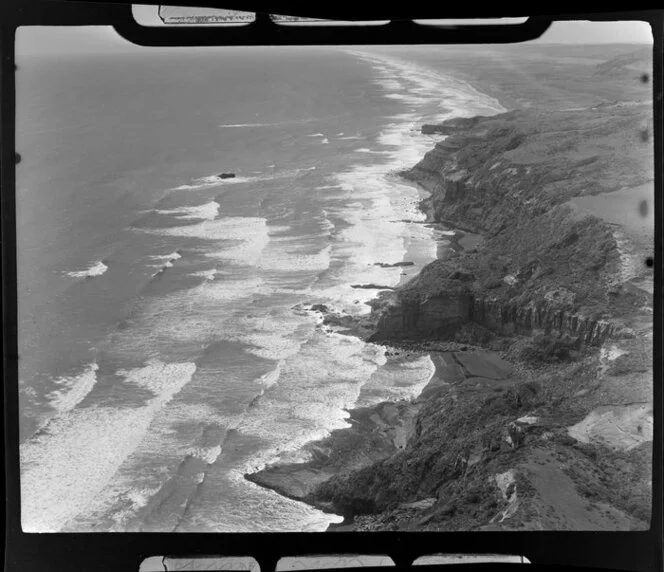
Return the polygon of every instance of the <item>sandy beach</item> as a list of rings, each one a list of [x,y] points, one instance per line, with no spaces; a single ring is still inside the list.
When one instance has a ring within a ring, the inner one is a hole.
[[[602,51],[564,49],[566,74],[548,73],[545,63],[556,56],[556,47],[545,47],[518,57],[504,47],[505,62],[517,60],[530,77],[515,75],[508,66],[487,67],[471,57],[458,64],[451,54],[437,63],[499,99],[511,111],[492,117],[448,120],[440,128],[449,135],[403,176],[429,193],[420,204],[431,226],[449,234],[450,247],[438,250],[438,259],[394,290],[384,290],[372,304],[372,314],[355,323],[333,314],[326,321],[393,348],[385,355],[398,360],[417,354],[429,355],[437,370],[417,398],[348,411],[350,427],[306,446],[313,458],[305,464],[279,464],[246,476],[252,481],[346,518],[338,530],[480,530],[517,529],[630,530],[647,528],[650,493],[650,453],[652,438],[652,371],[649,367],[652,272],[644,262],[653,250],[652,146],[641,129],[648,119],[648,93],[637,71],[648,67],[648,51],[614,46]],[[565,499],[548,491],[565,489]]]

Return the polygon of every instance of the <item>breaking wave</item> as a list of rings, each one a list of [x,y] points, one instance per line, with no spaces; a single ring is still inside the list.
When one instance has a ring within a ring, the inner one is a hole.
[[[86,278],[99,276],[104,274],[108,270],[108,266],[102,261],[97,261],[92,265],[85,270],[77,271],[66,271],[65,274],[71,277],[78,278]]]

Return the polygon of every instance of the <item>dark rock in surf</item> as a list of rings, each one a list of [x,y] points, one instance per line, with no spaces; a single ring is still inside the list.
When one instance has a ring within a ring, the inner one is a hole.
[[[447,135],[452,131],[447,127],[442,125],[428,124],[423,124],[421,128],[421,133],[426,135],[435,134],[442,134]]]
[[[400,267],[409,266],[413,266],[415,262],[409,261],[401,261],[403,262],[391,263],[393,264],[380,262],[375,263],[373,264],[382,268]]]
[[[394,290],[394,286],[383,285],[379,285],[371,283],[369,284],[353,284],[352,283],[351,288],[358,289],[371,289],[390,290]]]
[[[235,178],[236,177],[235,173],[228,172],[224,172],[217,175],[218,178],[223,179]]]

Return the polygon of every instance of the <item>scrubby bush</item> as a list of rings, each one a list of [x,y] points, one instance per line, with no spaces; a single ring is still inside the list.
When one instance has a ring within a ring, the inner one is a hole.
[[[494,278],[493,279],[489,279],[484,283],[483,287],[485,290],[489,290],[498,288],[502,287],[505,284],[502,279]]]
[[[651,517],[651,510],[649,504],[646,500],[639,502],[639,500],[634,500],[628,504],[627,508],[628,512],[637,518],[645,522],[649,521]]]
[[[505,398],[517,408],[531,407],[537,395],[541,389],[540,385],[536,382],[525,382],[511,387],[506,393]]]
[[[521,145],[525,137],[524,135],[519,133],[511,137],[506,143],[505,148],[507,151],[512,150],[516,148]]]
[[[467,503],[476,504],[480,503],[482,500],[482,491],[479,487],[475,486],[467,490],[465,494],[464,499]]]
[[[524,408],[532,408],[537,401],[542,387],[536,382],[526,382],[513,385],[506,390],[498,393],[489,394],[482,403],[480,410],[481,415],[490,417],[499,416],[509,416]],[[494,449],[493,445],[500,449],[501,435],[499,431],[492,436],[497,442],[489,444],[489,448]]]
[[[522,358],[526,361],[533,363],[550,363],[567,362],[572,361],[578,357],[578,353],[575,347],[575,341],[568,337],[556,337],[549,335],[540,335],[535,337],[529,345],[523,349]]]

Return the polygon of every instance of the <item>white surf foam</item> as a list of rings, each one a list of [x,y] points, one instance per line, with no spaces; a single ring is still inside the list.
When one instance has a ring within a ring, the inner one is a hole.
[[[211,300],[220,301],[239,301],[245,298],[250,298],[259,295],[269,295],[273,290],[259,277],[255,277],[243,279],[234,278],[232,275],[225,275],[218,272],[218,278],[212,281],[202,284],[200,288],[190,293],[192,297],[200,295]]]
[[[249,183],[253,183],[275,179],[292,178],[304,171],[316,170],[316,166],[303,168],[278,171],[267,174],[258,174],[250,176],[238,176],[227,178],[221,178],[216,175],[211,175],[195,178],[190,184],[183,184],[168,190],[205,190],[219,186]]]
[[[248,183],[260,180],[264,178],[259,176],[249,177],[244,177],[238,176],[231,178],[221,178],[215,175],[198,178],[194,180],[191,184],[186,184],[180,185],[169,190],[202,190],[224,185],[244,183]]]
[[[329,213],[325,209],[321,209],[321,215],[316,219],[319,223],[322,233],[329,236],[331,232],[336,228],[334,223],[329,219]]]
[[[277,125],[280,123],[271,123],[256,122],[252,123],[248,123],[228,124],[219,124],[219,127],[247,127],[268,126]]]
[[[218,127],[265,127],[280,126],[294,124],[308,123],[313,122],[319,119],[315,117],[313,118],[297,119],[287,120],[276,122],[250,122],[246,123],[224,124],[219,124]]]
[[[126,489],[117,497],[116,504],[120,504],[123,508],[114,510],[110,515],[115,524],[111,527],[110,532],[127,532],[126,524],[129,519],[134,516],[136,512],[148,504],[149,500],[160,490],[161,485],[155,486],[140,486]]]
[[[19,378],[18,383],[19,393],[23,396],[32,399],[38,397],[38,391],[33,387],[29,386],[25,380]]]
[[[137,532],[146,530],[144,515],[137,512],[165,485],[176,494],[189,486],[189,478],[200,482],[202,473],[192,475],[188,469],[204,469],[189,465],[183,479],[172,489],[173,481],[168,482],[182,465],[188,455],[207,463],[214,463],[218,454],[223,453],[223,432],[218,434],[215,441],[199,442],[198,428],[213,425],[230,428],[237,422],[215,403],[204,402],[192,403],[188,401],[200,385],[211,379],[204,374],[200,378],[197,371],[196,379],[185,389],[188,393],[177,397],[167,404],[153,420],[142,441],[86,510],[67,526],[67,530],[86,531],[93,527],[97,530],[115,532]],[[160,524],[163,531],[172,530],[173,522],[167,518],[158,523],[152,522],[152,529]],[[214,531],[214,523],[208,530]]]
[[[99,368],[96,362],[92,362],[81,374],[71,377],[60,377],[53,381],[61,388],[52,392],[47,395],[50,406],[61,413],[71,410],[83,400],[89,393],[97,382],[97,378],[96,373]]]
[[[124,377],[124,383],[133,383],[141,387],[152,391],[159,400],[164,403],[170,400],[174,394],[178,392],[184,385],[181,380],[189,381],[193,375],[196,369],[195,363],[166,363],[157,359],[147,360],[145,367],[128,370],[118,370],[116,374]]]
[[[219,445],[212,447],[192,447],[186,453],[201,460],[208,464],[213,464],[217,459],[220,455],[222,451],[222,447]]]
[[[306,340],[306,336],[301,333],[303,329],[307,331],[307,336],[314,328],[317,319],[313,316],[306,316],[296,315],[288,308],[275,309],[268,314],[252,315],[243,316],[226,325],[224,334],[227,339],[244,343],[254,347],[247,349],[249,353],[265,359],[279,361],[298,353],[302,344]],[[307,328],[306,320],[310,320],[310,324]]]
[[[279,248],[279,242],[273,240],[269,248],[265,250],[264,254],[257,263],[259,268],[275,272],[296,272],[300,271],[319,272],[328,268],[330,264],[330,253],[333,246],[329,245],[318,252],[314,254],[302,254],[296,249]]]
[[[269,237],[261,235],[254,235],[254,236],[239,242],[236,246],[228,247],[222,251],[205,254],[207,257],[221,260],[230,261],[239,265],[255,265],[260,257],[262,251],[269,242]]]
[[[412,95],[407,94],[395,93],[389,93],[384,95],[386,98],[404,101],[406,103],[416,106],[421,105],[427,102],[426,98],[420,97],[416,97]]]
[[[259,380],[260,384],[266,389],[271,387],[275,385],[278,381],[281,374],[281,371],[286,361],[282,359],[278,362],[276,367],[272,370],[261,376]]]
[[[350,48],[348,52],[372,64],[377,77],[377,82],[388,91],[387,96],[404,99],[415,106],[430,101],[443,100],[445,105],[454,108],[451,115],[475,115],[479,113],[490,115],[507,111],[496,99],[480,92],[469,83],[456,77],[445,74],[406,58]],[[419,95],[413,98],[413,92]]]
[[[375,297],[376,289],[351,289],[350,284],[374,284],[380,286],[395,286],[403,280],[404,268],[376,266],[377,262],[392,264],[403,261],[407,252],[414,253],[422,264],[436,258],[436,238],[444,234],[421,224],[426,218],[419,208],[422,192],[413,186],[388,174],[415,165],[431,147],[431,138],[421,134],[421,123],[440,120],[457,115],[475,115],[479,110],[488,115],[504,110],[497,101],[481,94],[466,84],[404,59],[357,50],[348,51],[369,62],[374,67],[375,81],[385,89],[387,97],[403,101],[409,110],[394,115],[378,136],[378,142],[388,150],[374,150],[366,146],[355,151],[361,153],[380,152],[391,159],[388,165],[359,166],[336,177],[339,189],[345,192],[347,199],[354,198],[339,208],[339,195],[329,196],[336,206],[327,209],[350,225],[336,233],[331,258],[335,262],[343,261],[343,265],[335,271],[334,279],[327,278],[325,284],[316,285],[315,292],[347,313],[360,314],[371,311],[366,303]],[[447,105],[443,114],[438,104],[441,100]]]
[[[98,493],[111,479],[122,463],[140,443],[156,413],[191,380],[196,368],[194,363],[166,363],[154,359],[144,367],[122,372],[127,380],[153,392],[154,397],[141,407],[120,408],[114,407],[97,407],[75,408],[53,418],[45,430],[20,446],[21,468],[21,511],[22,527],[25,532],[57,532],[92,503]]]
[[[303,316],[292,316],[274,307],[267,316],[245,316],[236,323],[223,324],[224,336],[229,339],[255,344],[250,353],[278,361],[278,367],[261,378],[268,387],[253,413],[243,420],[242,430],[264,437],[273,445],[266,454],[251,463],[264,463],[288,451],[293,451],[312,439],[323,437],[333,428],[347,426],[345,408],[353,405],[362,387],[385,359],[380,349],[347,336],[325,335],[309,344],[303,332]],[[340,208],[337,193],[327,209],[330,215],[347,222],[351,226],[339,232],[328,256],[332,261],[345,263],[339,274],[339,286],[328,290],[333,299],[349,305],[355,300],[375,297],[375,291],[350,289],[349,283],[373,282],[384,284],[397,283],[401,269],[375,266],[376,262],[392,263],[403,259],[410,230],[406,223],[386,223],[392,219],[401,218],[413,208],[409,201],[418,198],[416,191],[406,196],[384,178],[384,167],[353,170],[335,188],[346,195],[346,205]],[[225,234],[212,220],[189,227],[179,227],[175,235],[238,240],[235,256],[246,255],[246,227],[230,225]],[[218,295],[246,295],[251,288],[232,278],[232,274],[202,284],[212,300]],[[411,130],[419,118],[415,115],[394,118],[394,132],[385,134],[384,144],[391,137],[396,158],[413,140],[396,133],[406,125]],[[257,256],[248,258],[252,264],[267,258],[268,244],[277,238],[265,232],[264,243]],[[294,269],[302,262],[297,251],[285,248],[288,261]],[[232,179],[220,180],[197,181],[199,185],[213,185],[236,181]],[[241,471],[236,471],[237,482],[246,487],[254,486],[243,479]],[[394,69],[384,64],[382,73],[391,74]],[[424,381],[425,363],[417,370]],[[312,316],[312,325],[319,321],[320,316]],[[275,246],[275,251],[286,246],[285,242]],[[232,247],[221,246],[221,255]],[[261,222],[257,228],[266,229],[265,220]],[[280,400],[273,394],[282,391]],[[425,94],[417,92],[417,97],[423,99]],[[179,329],[189,330],[187,323]],[[201,457],[210,453],[201,451]],[[266,261],[276,267],[281,265]],[[201,314],[194,321],[203,319]]]
[[[173,252],[168,254],[162,255],[154,255],[150,256],[150,259],[154,260],[170,262],[182,258],[182,257],[180,253],[176,251]]]
[[[183,257],[177,252],[173,252],[173,253],[165,255],[157,255],[148,257],[152,260],[159,261],[163,261],[163,263],[157,264],[151,264],[147,266],[161,269],[156,273],[152,275],[154,276],[165,269],[173,267],[173,261],[174,261]]]
[[[102,275],[108,270],[108,266],[101,261],[97,261],[86,269],[79,271],[66,271],[65,274],[71,277],[78,278],[83,278],[94,277]]]
[[[208,270],[194,272],[190,275],[192,276],[202,277],[208,280],[214,280],[217,273],[217,269],[212,269]]]
[[[325,437],[332,430],[349,426],[347,409],[353,406],[363,385],[384,360],[384,349],[350,336],[315,332],[297,352],[285,358],[280,366],[279,383],[264,394],[257,407],[246,414],[237,429],[243,433],[257,436],[270,444],[269,448],[248,463],[244,470],[250,471],[288,455],[291,461],[298,450],[308,442]]]
[[[143,232],[167,236],[187,237],[210,240],[229,241],[235,241],[235,244],[229,245],[216,252],[208,252],[206,256],[214,258],[232,261],[239,264],[255,264],[264,248],[269,242],[268,228],[265,219],[260,217],[225,217],[211,220],[207,220],[200,223],[186,226],[152,229],[137,229]]]
[[[371,378],[362,388],[364,396],[356,402],[355,407],[364,407],[374,405],[380,402],[386,401],[409,400],[418,396],[431,379],[436,370],[435,366],[429,355],[422,355],[410,361],[404,361],[386,368],[380,368],[375,371]]]
[[[376,154],[385,154],[390,153],[385,151],[374,150],[367,148],[360,148],[355,150],[355,152],[361,153]]]
[[[403,89],[403,84],[397,80],[391,79],[384,79],[376,81],[376,82],[387,90],[393,91]]]
[[[386,165],[360,165],[351,171],[337,175],[338,188],[343,190],[347,202],[343,206],[330,206],[325,208],[336,218],[340,218],[349,224],[336,232],[330,259],[337,262],[334,277],[329,277],[325,284],[315,284],[315,292],[347,313],[356,314],[368,313],[371,309],[365,304],[376,296],[376,289],[351,288],[352,284],[372,284],[388,286],[395,286],[400,282],[401,269],[397,267],[380,267],[376,263],[392,264],[403,261],[406,251],[406,238],[409,234],[407,224],[397,222],[407,216],[415,220],[423,220],[424,214],[417,209],[418,191],[413,187],[388,180],[385,176]],[[340,200],[336,196],[331,199],[338,205]],[[404,201],[413,203],[412,207],[405,206]]]
[[[160,214],[172,215],[180,219],[203,219],[212,220],[218,217],[220,205],[215,201],[211,201],[202,205],[176,208],[176,209],[157,210],[156,212]]]

